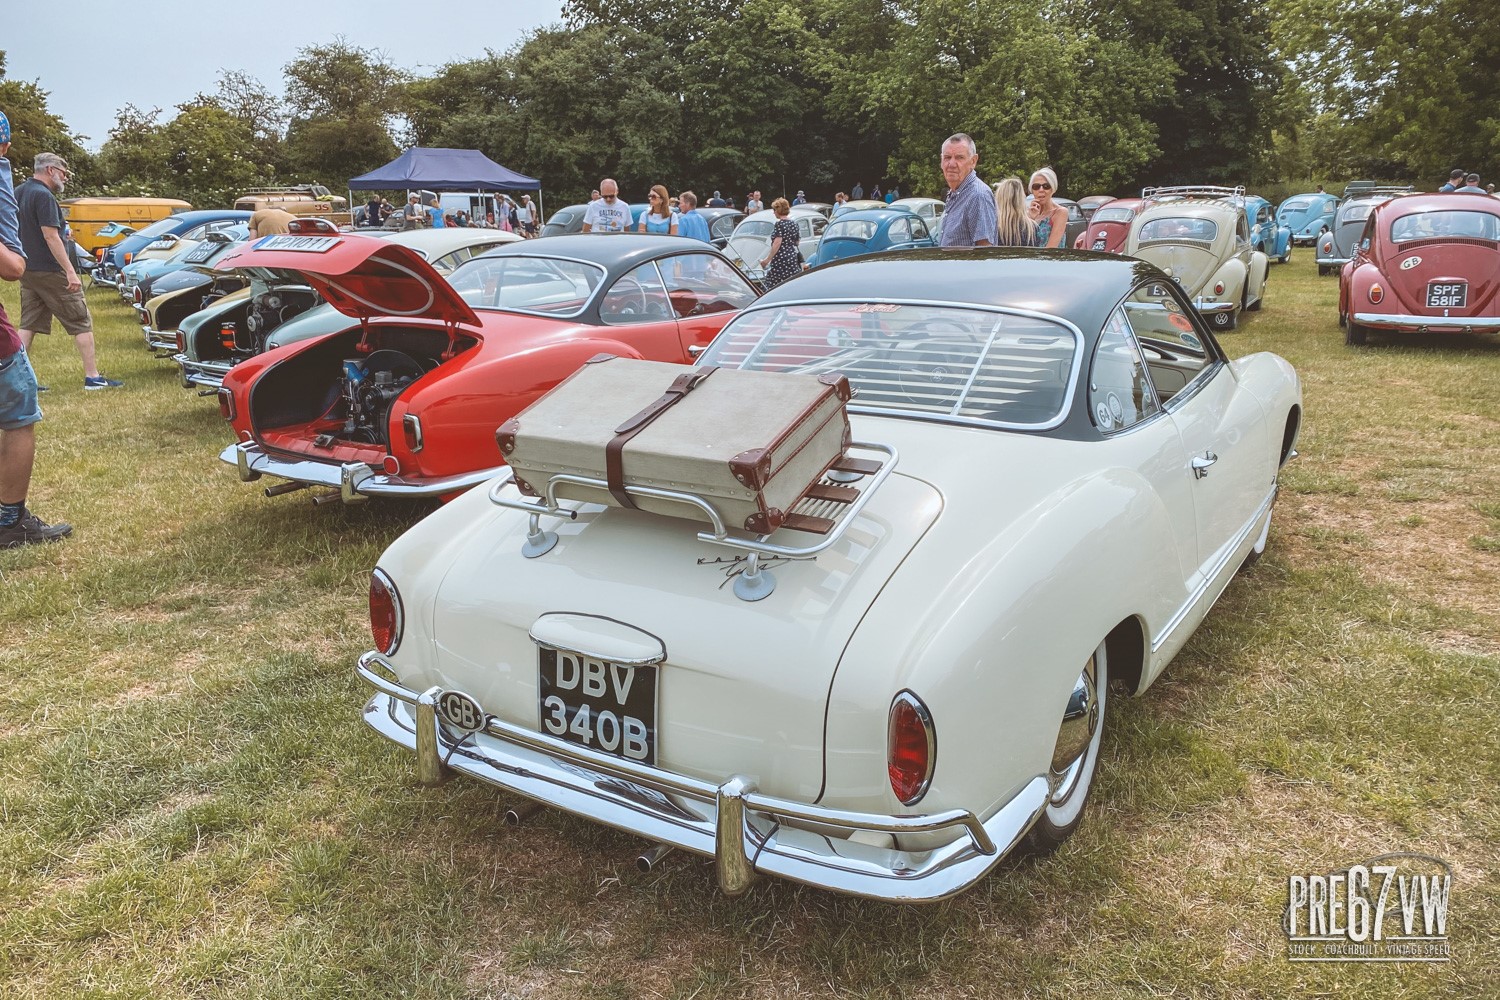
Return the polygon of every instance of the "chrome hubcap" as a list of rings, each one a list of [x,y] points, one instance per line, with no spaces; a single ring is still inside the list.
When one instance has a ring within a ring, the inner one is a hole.
[[[1065,710],[1052,757],[1051,768],[1053,789],[1052,800],[1055,804],[1066,798],[1075,786],[1085,758],[1099,724],[1100,710],[1097,694],[1096,657],[1091,656],[1076,681]]]

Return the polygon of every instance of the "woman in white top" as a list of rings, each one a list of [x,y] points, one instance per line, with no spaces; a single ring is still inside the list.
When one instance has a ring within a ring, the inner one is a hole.
[[[659,184],[652,187],[648,195],[649,205],[647,212],[643,214],[637,228],[638,232],[678,236],[678,222],[677,215],[671,208],[667,189]]]

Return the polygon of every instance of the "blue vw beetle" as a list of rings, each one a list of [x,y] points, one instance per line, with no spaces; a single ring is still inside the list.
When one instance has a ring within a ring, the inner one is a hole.
[[[154,242],[169,237],[199,241],[208,232],[248,223],[252,212],[240,210],[197,210],[172,215],[157,221],[129,236],[125,240],[102,249],[98,265],[92,273],[92,284],[97,285],[108,285],[119,290],[121,270],[133,260],[135,254],[145,249]]]
[[[1297,194],[1284,200],[1276,210],[1277,223],[1290,227],[1293,242],[1299,245],[1313,245],[1322,233],[1332,228],[1335,213],[1339,204],[1339,199],[1333,195],[1325,193]]]
[[[1271,204],[1266,199],[1253,195],[1249,195],[1244,198],[1246,215],[1251,227],[1251,239],[1252,249],[1261,250],[1271,262],[1287,263],[1290,257],[1293,239],[1293,230],[1274,216]]]
[[[808,260],[808,266],[813,267],[835,261],[888,250],[929,248],[936,246],[936,240],[930,233],[927,222],[914,212],[903,209],[867,209],[840,213],[824,232],[819,246]]]

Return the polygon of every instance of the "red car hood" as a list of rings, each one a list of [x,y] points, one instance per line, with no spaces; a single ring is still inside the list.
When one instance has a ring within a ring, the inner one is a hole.
[[[1495,315],[1497,310],[1497,292],[1500,288],[1500,253],[1493,244],[1476,241],[1459,241],[1446,240],[1408,243],[1399,250],[1388,254],[1382,269],[1403,310],[1412,315],[1455,315],[1462,316]],[[1467,305],[1449,310],[1427,307],[1427,292],[1430,282],[1467,282]]]
[[[448,282],[412,249],[372,237],[343,233],[310,235],[288,234],[267,236],[225,254],[213,265],[217,269],[258,268],[297,272],[340,312],[362,320],[377,316],[436,319],[448,324],[479,325],[478,317]]]

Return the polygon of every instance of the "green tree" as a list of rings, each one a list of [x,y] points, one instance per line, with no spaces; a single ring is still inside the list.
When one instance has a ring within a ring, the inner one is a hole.
[[[145,111],[128,104],[121,109],[99,156],[101,170],[110,179],[103,192],[115,195],[138,195],[183,198],[198,207],[226,207],[246,188],[270,182],[274,176],[272,166],[257,159],[255,135],[248,123],[217,104],[213,99],[201,97],[179,106],[173,119],[162,123],[160,109]]]
[[[398,151],[391,137],[402,89],[409,76],[393,64],[384,53],[357,47],[338,37],[330,43],[300,48],[298,57],[285,67],[287,80],[286,103],[290,116],[285,142],[285,170],[305,181],[318,181],[336,189],[352,177],[388,162]]]

